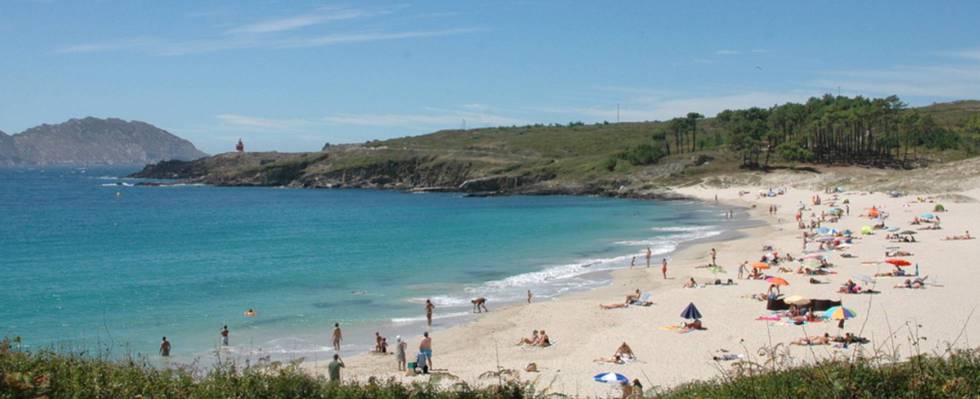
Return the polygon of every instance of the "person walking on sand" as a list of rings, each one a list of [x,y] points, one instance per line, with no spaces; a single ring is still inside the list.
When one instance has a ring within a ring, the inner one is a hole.
[[[668,264],[666,258],[663,258],[662,261],[662,267],[661,269],[663,277],[666,281],[667,277],[667,270]]]
[[[166,336],[164,336],[160,345],[159,352],[160,355],[164,357],[169,357],[170,355],[171,349],[171,345],[170,341],[167,340]]]
[[[716,262],[716,258],[717,252],[715,248],[712,248],[710,252],[711,258],[711,262],[712,266],[717,266]]]
[[[398,369],[398,371],[405,371],[406,367],[406,356],[407,344],[400,336],[396,336],[396,358]]]
[[[432,355],[432,341],[430,337],[428,332],[423,333],[423,338],[420,343],[419,350],[420,353],[425,356],[428,366],[429,370],[433,370]]]
[[[339,383],[341,380],[340,368],[345,368],[345,364],[340,358],[339,354],[333,354],[333,361],[328,364],[328,369],[329,379],[331,383]]]
[[[633,268],[635,266],[636,256],[633,256],[630,263],[630,268]]]
[[[343,337],[341,329],[339,326],[339,323],[335,323],[334,329],[332,335],[332,340],[333,346],[335,353],[340,353],[341,344]]]
[[[647,247],[645,255],[646,261],[646,266],[648,269],[651,265],[651,262],[652,252],[650,247]]]
[[[426,303],[425,307],[427,323],[430,328],[432,325],[432,319],[435,306],[434,305],[431,301],[430,299],[426,299]]]
[[[739,279],[743,279],[743,277],[744,273],[748,271],[748,261],[745,261],[739,266],[737,278]]]
[[[228,346],[229,344],[229,330],[227,325],[226,324],[220,332],[221,339],[223,347],[224,346]]]
[[[528,289],[527,294],[527,302],[529,305],[532,301],[533,295],[530,289],[529,291]]]

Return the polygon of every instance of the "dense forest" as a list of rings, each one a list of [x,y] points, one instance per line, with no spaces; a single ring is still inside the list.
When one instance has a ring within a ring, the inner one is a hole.
[[[723,111],[714,118],[711,132],[699,130],[699,122],[705,117],[695,112],[655,125],[651,144],[632,147],[616,156],[633,164],[651,164],[665,156],[715,149],[738,152],[745,167],[768,167],[772,161],[803,162],[825,164],[857,164],[879,166],[905,167],[920,161],[922,153],[950,150],[960,150],[973,156],[980,152],[980,115],[974,115],[963,124],[956,126],[943,126],[930,114],[908,106],[895,96],[877,98],[834,96],[828,94],[820,98],[812,97],[805,104],[789,103],[768,108],[754,108]]]

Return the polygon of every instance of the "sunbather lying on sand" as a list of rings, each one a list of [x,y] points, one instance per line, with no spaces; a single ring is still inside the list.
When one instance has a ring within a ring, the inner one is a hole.
[[[540,333],[538,342],[533,346],[546,347],[551,346],[550,338],[549,337],[544,330],[541,330]]]
[[[630,305],[623,303],[612,303],[610,304],[599,304],[600,308],[608,310],[609,309],[613,309],[626,308]]]
[[[605,363],[620,364],[624,364],[625,362],[622,358],[622,357],[618,355],[614,355],[613,357],[609,358],[601,357],[593,360],[594,362]]]
[[[792,341],[789,345],[809,346],[816,345],[828,345],[831,341],[830,335],[826,333],[822,336],[805,337]]]
[[[688,323],[683,323],[683,329],[688,330],[703,330],[705,329],[702,324],[702,322],[698,319],[697,319],[692,322]]]
[[[960,235],[948,236],[943,239],[945,240],[971,240],[975,238],[976,237],[971,236],[968,230],[967,230],[964,235]]]
[[[832,342],[849,343],[866,343],[870,341],[865,338],[853,335],[852,333],[846,333],[845,336],[841,337],[840,336],[832,338]]]
[[[695,288],[698,286],[697,285],[696,281],[692,278],[690,278],[688,282],[686,282],[683,286],[683,288]]]
[[[638,300],[641,296],[641,291],[637,288],[634,293],[626,295],[624,303],[628,304]]]
[[[889,272],[880,272],[875,274],[875,277],[900,277],[909,275],[905,271],[905,270],[899,268],[895,268],[897,269]]]
[[[530,338],[521,338],[521,340],[515,345],[536,345],[539,339],[539,334],[538,330],[534,330]]]
[[[896,285],[894,288],[922,289],[926,288],[925,287],[924,282],[926,278],[918,278],[914,279],[907,279],[901,284]]]

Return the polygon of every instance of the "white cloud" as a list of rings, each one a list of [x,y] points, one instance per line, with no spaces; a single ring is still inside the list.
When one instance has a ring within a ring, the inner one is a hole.
[[[258,117],[235,114],[220,114],[215,117],[223,127],[229,127],[240,128],[255,131],[278,132],[300,131],[316,125],[307,120],[294,118],[295,119],[282,119]]]
[[[244,49],[265,49],[308,48],[344,44],[449,36],[477,32],[484,29],[469,27],[423,30],[390,31],[369,29],[340,32],[319,33],[309,32],[302,34],[293,31],[333,21],[372,17],[394,12],[399,6],[383,8],[364,9],[344,8],[320,8],[311,13],[282,18],[263,20],[231,28],[208,37],[186,40],[171,40],[160,38],[134,37],[98,42],[76,44],[56,49],[55,53],[85,53],[127,51],[137,51],[154,55],[171,56]]]
[[[980,61],[980,48],[974,48],[970,49],[963,49],[954,51],[950,51],[940,52],[940,54],[953,57],[970,60]]]
[[[824,73],[822,77],[809,82],[810,86],[828,89],[840,87],[850,93],[879,96],[890,95],[897,95],[901,97],[973,98],[980,98],[980,64],[961,65],[899,66],[890,68],[841,70]]]
[[[371,15],[369,11],[358,9],[332,8],[323,8],[314,13],[307,14],[277,19],[273,19],[261,21],[230,29],[225,32],[231,34],[244,33],[267,33],[287,31],[325,23],[331,21],[351,19]]]

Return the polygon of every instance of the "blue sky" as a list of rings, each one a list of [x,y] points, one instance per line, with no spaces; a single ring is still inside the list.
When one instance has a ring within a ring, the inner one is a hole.
[[[229,151],[240,136],[251,150],[303,151],[320,149],[324,142],[355,142],[424,133],[449,128],[536,123],[616,121],[618,103],[622,121],[666,119],[692,111],[712,115],[727,108],[767,106],[830,92],[871,96],[899,95],[912,105],[980,97],[980,2],[863,1],[809,2],[775,1],[470,2],[174,1],[109,1],[3,0],[0,5],[0,129],[12,134],[41,123],[54,123],[86,115],[144,120],[188,139],[210,153]]]

